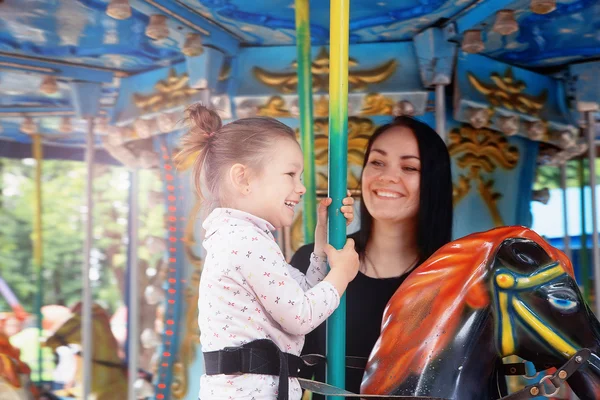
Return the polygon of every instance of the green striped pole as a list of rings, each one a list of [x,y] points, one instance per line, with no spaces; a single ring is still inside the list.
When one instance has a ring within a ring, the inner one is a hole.
[[[43,295],[43,241],[42,234],[43,230],[42,221],[42,171],[43,151],[41,135],[37,133],[32,136],[32,152],[36,161],[35,174],[34,220],[33,228],[33,241],[34,265],[36,270],[37,280],[37,287],[35,299],[35,310],[37,318],[38,338],[39,339],[37,355],[38,359],[38,382],[43,382],[43,377],[44,367],[41,340],[43,336],[43,317],[42,313]]]
[[[343,199],[346,195],[347,182],[348,112],[348,58],[349,36],[349,0],[330,0],[330,69],[329,92],[329,168],[328,179],[329,197],[333,198],[330,208],[328,226],[328,239],[330,244],[340,250],[346,242],[346,221],[340,210]],[[338,308],[328,320],[327,333],[327,383],[341,388],[345,388],[345,357],[346,337],[345,333],[346,317],[346,303],[344,295]]]
[[[303,205],[304,231],[304,243],[314,242],[314,234],[316,223],[316,184],[313,127],[313,108],[311,62],[311,45],[309,0],[295,0],[295,7],[296,37],[297,55],[298,97],[300,116],[300,125],[301,145],[304,157],[304,184],[306,188]]]

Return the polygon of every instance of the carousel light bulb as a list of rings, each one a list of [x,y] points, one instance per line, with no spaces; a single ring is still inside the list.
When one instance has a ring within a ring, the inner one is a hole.
[[[146,328],[142,333],[140,337],[142,346],[146,349],[151,349],[156,348],[159,344],[160,346],[160,339],[158,335],[154,330],[150,328]]]
[[[111,0],[106,10],[106,14],[111,17],[118,20],[123,20],[129,18],[131,15],[131,8],[128,0]]]
[[[490,110],[486,108],[471,108],[468,112],[468,116],[470,124],[476,129],[480,129],[488,125],[490,117]]]
[[[176,116],[172,113],[161,113],[156,120],[158,128],[161,133],[167,133],[171,132],[175,129],[176,121]]]
[[[47,75],[49,76],[44,77],[40,86],[40,91],[45,94],[50,95],[56,93],[58,90],[58,86],[56,78],[53,76]]]
[[[190,57],[198,56],[202,54],[203,50],[202,39],[200,35],[196,33],[188,33],[182,49],[183,54]]]
[[[151,137],[153,133],[153,131],[154,125],[152,120],[137,119],[134,123],[134,128],[136,133],[139,138],[145,139]]]
[[[145,288],[144,295],[146,302],[150,305],[156,305],[163,301],[164,299],[164,295],[163,291],[155,287],[155,286],[150,285]]]
[[[518,31],[519,27],[517,22],[515,19],[513,10],[501,10],[496,13],[496,17],[495,22],[493,26],[493,30],[498,33],[502,35],[509,35]]]
[[[556,8],[556,1],[554,0],[531,0],[530,7],[530,8],[534,13],[539,14],[547,14],[555,10]]]
[[[154,397],[154,392],[153,385],[149,382],[142,378],[138,378],[134,383],[134,387],[135,397],[138,399],[145,399]]]
[[[541,121],[538,120],[530,123],[527,132],[530,139],[536,141],[541,141],[544,137],[546,133],[546,128],[545,124]]]
[[[398,102],[393,106],[392,113],[395,116],[413,116],[415,112],[414,106],[411,102],[406,100],[403,100]]]
[[[33,119],[30,117],[25,117],[24,120],[20,126],[21,133],[22,132],[26,134],[31,135],[32,135],[38,132],[37,126]]]
[[[570,148],[576,146],[576,140],[574,135],[571,131],[567,130],[566,130],[559,133],[559,146],[563,148],[563,149]]]
[[[125,142],[125,134],[123,130],[121,128],[113,126],[109,126],[108,129],[107,140],[110,145],[115,146],[122,146]]]
[[[169,34],[169,30],[167,24],[167,19],[165,15],[159,14],[155,14],[150,16],[150,20],[148,25],[145,31],[146,36],[150,38],[155,40],[159,40],[167,38]]]
[[[482,39],[480,30],[466,30],[464,34],[461,47],[464,52],[469,53],[479,53],[485,49]]]
[[[510,116],[503,116],[498,118],[498,126],[503,133],[508,136],[512,136],[516,134],[519,130],[519,118],[514,115]]]
[[[71,120],[69,117],[63,117],[60,124],[59,129],[60,132],[65,134],[70,133],[73,131]]]

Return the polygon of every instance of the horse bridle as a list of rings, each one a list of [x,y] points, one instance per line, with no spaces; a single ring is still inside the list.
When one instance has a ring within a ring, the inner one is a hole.
[[[63,334],[55,333],[52,336],[56,338],[62,346],[69,347],[69,344],[66,339],[68,337],[79,329],[81,328],[77,325]],[[111,368],[116,368],[126,370],[128,365],[124,363],[119,363],[103,360],[92,358],[92,362],[99,365]],[[79,353],[83,356],[82,352]]]
[[[530,275],[519,274],[504,268],[499,268],[494,274],[494,285],[497,295],[498,331],[499,345],[502,357],[514,354],[516,345],[513,317],[508,310],[512,308],[526,326],[533,331],[552,348],[559,352],[562,356],[571,357],[577,352],[576,346],[568,340],[547,326],[542,319],[521,300],[518,293],[547,283],[567,273],[559,263],[555,262]]]

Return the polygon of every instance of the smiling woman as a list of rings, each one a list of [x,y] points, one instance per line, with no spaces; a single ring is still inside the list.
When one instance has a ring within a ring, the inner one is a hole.
[[[358,393],[367,359],[379,335],[383,312],[389,300],[411,271],[426,260],[438,249],[451,240],[452,224],[452,189],[450,159],[445,143],[433,129],[418,120],[407,117],[400,117],[378,128],[369,139],[364,159],[361,186],[361,225],[359,231],[350,236],[356,240],[356,249],[360,257],[360,271],[355,280],[349,284],[346,293],[347,309],[346,332],[346,389]],[[322,325],[307,336],[303,354],[325,354],[326,325]],[[313,247],[312,243],[299,249],[291,261],[292,265],[303,271]],[[317,380],[325,381],[324,365],[303,372],[303,376],[310,378],[314,374]],[[317,395],[313,395],[313,399],[322,399]]]

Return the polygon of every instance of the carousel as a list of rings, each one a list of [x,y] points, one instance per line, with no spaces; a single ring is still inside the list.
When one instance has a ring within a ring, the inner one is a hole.
[[[348,187],[359,200],[362,162],[367,141],[376,128],[398,115],[410,115],[432,126],[445,141],[452,159],[455,222],[453,247],[443,248],[440,257],[460,257],[459,249],[473,256],[437,289],[442,295],[426,304],[416,296],[428,283],[424,276],[441,273],[434,259],[410,275],[416,291],[393,297],[387,313],[402,321],[402,304],[418,302],[423,309],[443,309],[449,303],[461,304],[442,326],[425,319],[416,326],[388,326],[382,333],[383,346],[373,355],[362,384],[372,396],[396,395],[407,376],[429,373],[416,352],[396,353],[415,331],[423,338],[444,336],[426,351],[451,363],[459,356],[444,351],[483,340],[499,342],[497,353],[482,355],[477,362],[491,365],[497,358],[515,357],[530,362],[542,375],[527,374],[512,386],[514,399],[551,396],[548,381],[564,396],[574,396],[565,381],[581,399],[600,398],[599,323],[591,310],[600,311],[600,260],[596,205],[596,167],[580,185],[590,187],[590,261],[574,263],[568,232],[551,246],[531,228],[531,201],[543,199],[543,192],[533,190],[538,168],[556,168],[566,191],[566,163],[585,159],[595,166],[600,100],[600,3],[594,0],[313,0],[0,0],[0,157],[35,160],[36,190],[32,239],[39,294],[44,284],[43,227],[44,159],[78,160],[87,166],[87,183],[82,198],[85,214],[81,302],[43,340],[51,350],[68,343],[82,346],[75,387],[55,393],[61,399],[197,399],[203,364],[197,319],[198,288],[203,260],[201,221],[188,217],[202,206],[194,196],[187,168],[172,161],[185,127],[181,124],[186,106],[199,101],[216,109],[224,121],[253,116],[273,116],[295,129],[304,154],[307,194],[297,207],[295,224],[276,236],[288,260],[301,245],[313,241],[317,199],[327,195],[340,205]],[[105,165],[127,168],[130,189],[128,230],[126,354],[119,354],[109,314],[97,304],[90,280],[90,255],[94,248],[94,176]],[[304,383],[311,390],[344,397],[344,306],[343,302],[328,322],[328,386]],[[0,391],[11,399],[39,398],[35,377],[9,344],[0,351]],[[579,328],[563,325],[566,320],[532,313],[528,301],[559,282],[571,288],[577,308],[569,317]],[[520,274],[497,266],[496,258],[520,241],[543,250],[546,257],[519,267]],[[461,383],[488,377],[435,374],[427,378],[439,384],[415,390],[409,396],[431,398],[450,391],[461,400]],[[164,213],[163,237],[139,236],[140,201],[150,202]],[[143,288],[136,285],[142,248],[161,254],[152,283]],[[339,249],[360,218],[348,227],[340,214],[329,219],[331,243]],[[488,337],[479,331],[456,333],[469,317],[494,319],[497,329]],[[151,169],[161,187],[144,198],[139,195],[139,173]],[[152,329],[139,329],[139,315],[149,304],[157,317]],[[153,351],[151,362],[139,362],[141,348]],[[527,325],[528,337],[517,337],[514,324]],[[38,295],[36,305],[41,333],[43,295]],[[581,206],[564,202],[564,217],[556,216],[557,225],[566,220],[567,209]],[[490,266],[484,275],[474,267],[476,261]],[[388,371],[395,371],[396,382],[385,378]],[[496,228],[492,234],[473,234]]]

